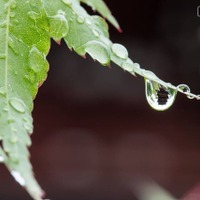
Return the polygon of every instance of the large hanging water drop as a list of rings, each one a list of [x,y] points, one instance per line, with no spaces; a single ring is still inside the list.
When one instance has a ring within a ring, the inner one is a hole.
[[[145,80],[145,92],[147,101],[152,108],[158,111],[163,111],[167,109],[172,106],[176,97],[177,91],[173,89],[169,88],[167,88],[153,81],[146,79]]]

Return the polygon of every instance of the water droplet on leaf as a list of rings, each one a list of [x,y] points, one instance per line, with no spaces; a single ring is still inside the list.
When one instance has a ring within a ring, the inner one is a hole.
[[[98,30],[94,29],[92,30],[93,34],[97,37],[100,37],[100,32]]]
[[[129,72],[133,72],[134,70],[134,64],[131,59],[127,59],[122,65],[122,68],[127,71]]]
[[[69,6],[71,6],[72,3],[71,0],[62,0],[63,3]]]
[[[21,186],[25,186],[25,180],[24,179],[19,172],[15,171],[11,171],[11,173],[14,178]]]
[[[10,138],[10,142],[14,144],[17,143],[18,139],[18,137],[17,136],[13,136]]]
[[[145,80],[145,92],[147,101],[152,108],[158,111],[163,111],[167,109],[172,106],[176,97],[177,91],[173,89],[169,88],[165,88],[165,87],[153,81],[146,79]]]
[[[50,28],[50,35],[55,41],[59,41],[68,34],[69,28],[68,22],[65,16],[65,15],[64,11],[61,10],[60,9],[56,15],[49,18]]]
[[[90,41],[85,44],[85,46],[83,46],[84,49],[83,53],[81,51],[81,55],[82,54],[84,54],[84,52],[87,52],[91,57],[99,62],[103,65],[107,65],[110,61],[109,49],[108,49],[106,45],[105,46],[102,42],[96,41]]]
[[[25,111],[25,106],[22,100],[21,100],[17,98],[12,98],[12,100],[11,98],[9,102],[10,104],[17,112],[24,113]]]
[[[3,53],[0,53],[0,59],[5,59],[6,57],[7,56]]]
[[[120,44],[114,43],[111,48],[112,48],[113,53],[117,56],[123,59],[127,59],[128,57],[128,52],[125,47]]]
[[[90,19],[85,19],[86,24],[91,25],[92,23]]]
[[[184,93],[190,93],[190,89],[188,85],[184,84],[180,84],[176,87]]]
[[[6,95],[6,91],[4,87],[0,87],[0,95],[4,95],[5,96]]]
[[[43,17],[42,16],[40,13],[37,13],[33,11],[29,11],[27,14],[31,19],[36,20]]]
[[[77,22],[82,24],[84,21],[84,17],[82,16],[78,16],[77,18]]]

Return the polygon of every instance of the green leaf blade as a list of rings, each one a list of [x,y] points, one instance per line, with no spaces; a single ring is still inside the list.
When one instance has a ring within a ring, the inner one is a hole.
[[[31,114],[33,107],[33,100],[38,90],[38,88],[46,78],[48,69],[48,64],[46,60],[46,54],[48,53],[50,45],[50,39],[47,31],[48,29],[48,25],[41,1],[28,1],[22,0],[20,1],[10,0],[6,3],[2,0],[0,2],[2,6],[0,18],[0,82],[0,140],[2,140],[1,154],[5,156],[3,161],[14,177],[29,193],[35,200],[41,200],[43,192],[35,179],[29,159],[29,153],[27,147],[31,145],[30,135],[33,130],[33,120]]]

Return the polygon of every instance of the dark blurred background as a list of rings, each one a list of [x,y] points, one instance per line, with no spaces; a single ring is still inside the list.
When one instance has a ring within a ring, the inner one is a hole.
[[[164,112],[158,112],[151,109],[146,101],[144,91],[144,80],[140,77],[136,78],[125,72],[114,64],[110,68],[104,67],[92,60],[89,56],[85,59],[68,50],[64,43],[60,46],[53,42],[49,57],[50,69],[47,80],[41,88],[35,101],[34,118],[34,125],[33,144],[30,150],[36,177],[46,192],[48,197],[53,200],[133,200],[137,199],[132,183],[141,178],[151,178],[176,197],[180,198],[191,188],[200,182],[200,102],[195,100],[189,100],[184,95],[178,94],[174,105],[168,110]],[[118,21],[123,31],[121,34],[109,24],[110,36],[112,41],[126,46],[133,61],[140,63],[142,67],[154,71],[159,77],[176,85],[182,83],[188,84],[194,93],[200,92],[200,19],[197,15],[197,8],[200,2],[193,0],[125,0],[121,1],[105,0],[107,4]],[[13,179],[1,164],[0,169],[0,200],[30,200],[30,198]]]

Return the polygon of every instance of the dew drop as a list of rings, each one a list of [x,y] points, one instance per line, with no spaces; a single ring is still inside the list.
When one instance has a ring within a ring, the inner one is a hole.
[[[84,23],[84,19],[85,20],[83,16],[78,16],[77,18],[77,22],[81,24]]]
[[[14,144],[18,142],[18,137],[17,136],[13,136],[10,138],[10,142]]]
[[[4,95],[6,95],[6,91],[4,87],[0,87],[0,95],[6,96]]]
[[[183,91],[181,92],[188,94],[186,93],[190,93],[190,89],[188,85],[184,84],[180,84],[176,87],[181,91]]]
[[[86,24],[91,25],[92,23],[90,19],[85,19]]]
[[[24,126],[25,130],[29,132],[30,133],[34,132],[33,131],[33,127],[31,123],[26,122],[25,124],[24,122]]]
[[[49,18],[50,28],[50,36],[53,37],[54,40],[57,41],[62,40],[60,39],[64,37],[68,34],[69,28],[68,21],[65,16],[65,12],[61,10],[59,10],[56,15]]]
[[[109,49],[107,47],[104,43],[97,41],[91,41],[87,43],[86,42],[84,51],[90,55],[93,59],[98,61],[99,62],[103,65],[107,65],[110,61]]]
[[[129,58],[128,57],[128,52],[125,47],[120,44],[116,43],[114,43],[111,48],[114,54],[120,58],[125,59]]]
[[[41,52],[36,48],[38,47],[33,46],[30,51],[28,59],[29,65],[30,68],[36,73],[40,72],[43,67],[45,64],[45,58],[42,52]]]
[[[21,186],[25,186],[25,180],[24,179],[19,172],[15,171],[11,171],[11,173],[14,178]]]
[[[19,49],[16,48],[16,45],[14,41],[11,37],[9,37],[8,44],[8,45],[17,56],[19,53]]]
[[[11,98],[9,102],[10,104],[17,112],[24,113],[25,111],[25,106],[22,100],[21,100],[17,98],[12,98],[12,100]]]
[[[145,92],[147,101],[152,108],[158,111],[162,111],[166,110],[170,107],[171,107],[174,102],[175,98],[176,98],[177,90],[172,89],[170,88],[166,88],[163,86],[153,81],[146,79],[145,80]]]
[[[29,11],[27,14],[31,19],[36,20],[40,18],[41,18],[41,14],[39,13],[33,12],[35,11]]]
[[[0,59],[5,59],[6,58],[6,54],[2,53],[0,53]]]
[[[127,71],[129,72],[133,72],[134,70],[134,65],[132,61],[130,60],[132,59],[128,59],[122,64],[122,68]]]
[[[94,29],[92,30],[93,34],[97,37],[100,37],[100,32],[98,30]]]
[[[72,3],[71,0],[62,0],[63,3],[69,6],[71,6]]]
[[[11,18],[15,17],[16,13],[14,12],[10,12],[10,16]]]
[[[8,118],[7,122],[10,124],[15,122],[15,119],[11,117],[9,118]]]

